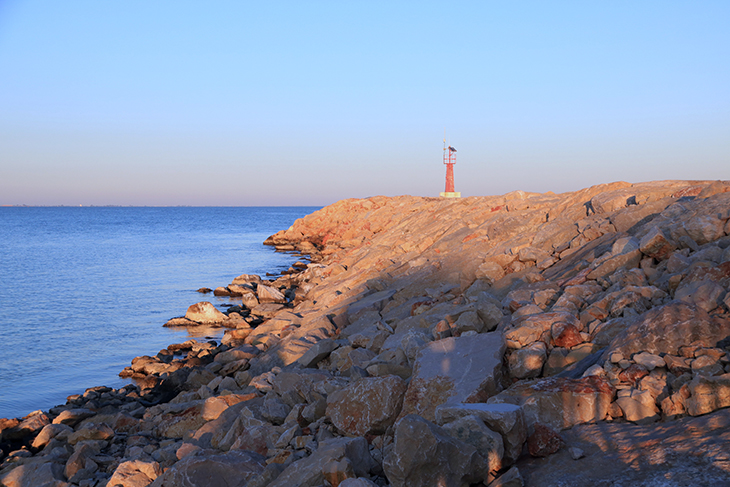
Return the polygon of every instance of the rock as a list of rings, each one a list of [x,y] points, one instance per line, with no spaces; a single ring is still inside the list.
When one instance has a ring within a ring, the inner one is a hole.
[[[660,228],[655,226],[647,233],[643,236],[639,244],[641,252],[650,257],[660,260],[666,260],[676,249],[676,245],[672,243]]]
[[[730,406],[730,372],[722,375],[709,377],[700,375],[695,376],[688,384],[690,395],[685,401],[687,412],[692,416],[696,416],[709,413],[718,409]]]
[[[188,431],[200,428],[206,421],[202,413],[204,404],[199,403],[180,411],[173,413],[163,414],[158,420],[156,431],[157,435],[164,438],[178,439],[183,437]]]
[[[571,324],[559,323],[554,323],[551,329],[551,333],[554,346],[558,347],[571,348],[583,342],[583,340],[577,327]]]
[[[519,405],[523,409],[528,426],[538,422],[558,430],[571,427],[578,424],[603,420],[607,413],[609,405],[612,401],[614,392],[609,382],[604,378],[596,376],[589,376],[579,379],[548,378],[530,382],[521,382],[516,384],[488,400],[490,404],[506,403]]]
[[[349,478],[356,478],[351,462],[346,457],[338,461],[333,460],[326,464],[323,469],[323,474],[326,482],[333,487],[337,487],[345,480]]]
[[[389,376],[360,379],[347,387],[329,395],[327,399],[327,409],[326,413],[337,428],[345,433],[358,436],[383,434],[394,422],[401,410],[404,395],[406,391],[407,385],[400,377],[389,375]]]
[[[482,332],[484,330],[485,326],[476,311],[468,311],[461,314],[453,325],[453,331],[457,336],[468,331],[474,331],[478,333]]]
[[[224,297],[225,296],[231,296],[231,294],[229,290],[225,287],[216,287],[213,291],[214,296]]]
[[[527,441],[528,451],[531,456],[536,457],[543,457],[551,455],[557,452],[564,443],[559,434],[549,427],[540,423],[533,424],[534,432],[528,437]]]
[[[519,250],[518,255],[518,259],[522,262],[540,262],[550,258],[550,254],[538,248],[530,247],[526,247]]]
[[[39,411],[36,413],[32,413],[21,421],[16,425],[2,430],[2,440],[20,440],[37,433],[43,429],[46,425],[50,424],[50,421],[46,415]]]
[[[273,394],[267,394],[265,397],[262,412],[262,416],[273,424],[275,425],[279,425],[283,424],[292,408],[285,404]]]
[[[649,374],[647,367],[638,363],[637,364],[633,364],[621,371],[618,375],[620,381],[629,383],[633,385],[638,384],[639,380]]]
[[[632,359],[635,363],[640,365],[646,368],[646,370],[650,371],[657,367],[665,367],[665,362],[663,358],[657,355],[650,353],[646,352],[642,352],[633,355]]]
[[[469,415],[443,425],[443,429],[451,436],[475,447],[481,456],[487,460],[491,472],[499,471],[502,467],[502,459],[504,456],[504,447],[502,438],[500,434],[489,429],[477,416]]]
[[[587,279],[596,279],[604,277],[614,273],[619,269],[629,269],[637,267],[642,257],[642,253],[639,249],[639,241],[632,237],[626,237],[624,238],[619,238],[613,245],[610,257],[599,263],[599,258],[591,265],[595,268],[587,275]]]
[[[474,415],[482,421],[492,430],[499,433],[502,437],[504,448],[504,464],[507,465],[515,462],[521,453],[523,445],[527,437],[527,428],[523,411],[521,407],[513,404],[496,404],[475,403],[471,404],[459,404],[451,406],[441,406],[436,409],[436,422],[441,425],[449,423],[465,416]]]
[[[322,485],[325,479],[325,468],[334,461],[338,462],[344,459],[349,460],[355,476],[366,476],[372,467],[372,461],[366,440],[361,437],[357,438],[335,438],[321,442],[318,449],[310,456],[297,461],[291,464],[271,483],[269,487],[312,487]]]
[[[275,303],[282,304],[286,303],[286,299],[283,293],[282,294],[279,290],[269,286],[259,284],[257,288],[258,299],[259,303]]]
[[[265,458],[253,452],[244,450],[234,450],[224,453],[213,450],[203,450],[185,457],[176,463],[155,480],[149,487],[207,487],[212,486],[245,487],[250,479],[263,471],[265,466]]]
[[[544,313],[532,314],[523,318],[514,324],[513,327],[505,332],[505,339],[509,348],[520,348],[541,339],[545,340],[545,334],[550,331],[555,324],[572,325],[577,329],[583,329],[577,318],[572,314],[567,312],[560,311]]]
[[[489,465],[473,446],[449,436],[444,429],[417,415],[409,414],[400,419],[395,426],[394,442],[391,452],[384,458],[383,469],[392,487],[402,487],[416,485],[442,485],[467,487],[471,484],[486,480],[489,473]]]
[[[73,454],[69,458],[66,463],[64,472],[66,477],[70,480],[79,471],[87,467],[89,461],[91,461],[93,466],[96,467],[93,463],[92,457],[100,451],[89,444],[91,443],[83,442],[77,445]]]
[[[250,274],[242,274],[242,275],[235,277],[231,284],[240,285],[250,285],[253,283],[257,284],[262,282],[261,276]]]
[[[695,373],[708,376],[717,375],[721,375],[724,371],[722,366],[715,357],[708,355],[702,355],[691,361],[691,370]]]
[[[217,310],[211,302],[200,302],[190,306],[185,315],[186,319],[202,324],[217,324],[225,322],[228,319],[226,315]]]
[[[486,280],[491,283],[495,282],[504,277],[505,273],[504,269],[498,264],[492,261],[486,261],[480,265],[476,272],[476,278]]]
[[[575,447],[570,447],[569,450],[572,459],[575,460],[579,460],[579,459],[584,457],[585,455],[584,451],[582,449]]]
[[[254,347],[243,345],[242,346],[224,351],[219,353],[215,356],[214,361],[225,365],[229,363],[244,360],[249,360],[255,357],[260,352]]]
[[[492,331],[496,328],[503,316],[502,310],[491,300],[484,297],[484,293],[478,297],[477,304],[477,313],[484,326],[483,332],[488,332]]]
[[[67,487],[68,485],[63,479],[63,467],[56,463],[49,462],[45,463],[32,463],[18,466],[8,472],[0,474],[0,485],[7,487]]]
[[[251,394],[232,394],[210,397],[206,399],[202,407],[201,414],[202,418],[206,421],[216,420],[227,408],[236,404],[258,397],[258,395],[253,393]]]
[[[104,423],[95,424],[93,423],[88,423],[73,433],[69,435],[68,440],[67,440],[69,444],[74,445],[80,441],[95,440],[102,440],[104,441],[109,440],[114,437],[114,432],[111,427]]]
[[[683,229],[689,237],[693,239],[699,246],[716,240],[724,235],[724,220],[719,219],[717,215],[699,215],[691,219],[686,222],[682,222]]]
[[[487,333],[471,337],[448,338],[430,343],[421,350],[416,361],[411,379],[404,399],[402,415],[416,413],[430,420],[434,419],[435,408],[442,404],[456,404],[466,402],[482,402],[499,391],[501,378],[502,358],[505,346],[500,333]]]
[[[706,346],[710,347],[714,346],[721,340],[730,335],[730,321],[719,322],[713,321],[706,312],[693,305],[678,301],[673,301],[665,305],[654,308],[643,314],[639,320],[630,324],[619,334],[612,341],[604,354],[605,359],[611,352],[621,352],[625,357],[629,357],[636,353],[644,351],[657,355],[665,353],[677,356],[679,347],[691,342],[700,341]]]
[[[657,421],[659,418],[658,413],[659,411],[655,402],[655,398],[651,395],[649,391],[640,391],[633,388],[628,395],[619,396],[616,402],[621,408],[624,419],[637,423],[643,423]]]
[[[245,293],[245,292],[241,294],[242,305],[249,309],[253,309],[259,305],[260,303],[256,295],[252,292]]]
[[[72,427],[76,426],[80,422],[85,419],[95,415],[96,413],[84,408],[80,408],[78,409],[70,409],[62,411],[52,422],[54,424],[63,424]]]
[[[519,471],[517,467],[513,467],[492,482],[488,484],[488,487],[523,487],[524,483]]]
[[[726,294],[725,289],[717,283],[708,280],[706,281],[698,281],[692,282],[684,286],[680,286],[675,293],[675,299],[696,305],[699,308],[709,313],[721,305]]]
[[[319,341],[313,345],[296,361],[304,367],[314,367],[323,359],[327,357],[330,353],[338,347],[338,345],[336,341],[327,338]]]
[[[538,377],[542,370],[544,364],[547,358],[547,347],[544,342],[537,341],[524,348],[515,351],[509,356],[508,364],[510,376],[519,379],[531,378]]]
[[[31,445],[33,448],[42,449],[54,438],[62,434],[66,436],[66,437],[73,432],[72,428],[63,424],[50,424],[43,427],[43,428],[34,439]]]

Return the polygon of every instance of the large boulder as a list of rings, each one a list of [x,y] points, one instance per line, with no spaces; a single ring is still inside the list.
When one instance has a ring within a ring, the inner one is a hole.
[[[473,336],[451,337],[429,343],[418,355],[404,401],[402,415],[416,413],[430,420],[435,419],[435,408],[442,404],[455,404],[469,402],[482,402],[499,392],[502,372],[502,358],[505,348],[501,333],[494,332]]]
[[[523,410],[520,406],[511,404],[495,404],[473,403],[442,406],[436,409],[436,422],[440,425],[446,424],[464,417],[474,415],[482,421],[492,430],[499,433],[502,437],[504,448],[504,457],[502,462],[506,465],[515,462],[521,453],[523,445],[527,437],[527,427]]]
[[[451,436],[444,429],[417,415],[409,414],[400,419],[395,426],[395,434],[393,448],[383,461],[383,469],[392,487],[438,485],[462,487],[487,480],[489,472],[489,464],[473,445],[461,441]]]
[[[502,461],[504,454],[504,448],[503,441],[500,434],[488,428],[482,420],[472,414],[458,419],[443,426],[444,430],[453,437],[459,440],[474,446],[479,454],[488,461],[490,471],[494,472],[499,471],[502,467]]]
[[[508,389],[489,399],[487,403],[494,404],[504,403],[522,406],[528,426],[538,422],[558,430],[569,428],[577,424],[594,422],[603,420],[606,416],[609,406],[613,399],[614,391],[610,383],[604,378],[596,376],[589,376],[581,379],[549,378],[533,381],[518,382]]]
[[[401,410],[403,399],[407,386],[404,380],[397,376],[390,375],[386,376],[361,379],[347,387],[329,395],[327,399],[327,415],[338,429],[348,434],[363,436],[367,434],[383,434],[387,428],[393,424]]]
[[[225,453],[213,450],[202,450],[180,460],[152,483],[149,487],[203,487],[214,486],[245,487],[250,479],[263,471],[266,464],[264,457],[253,452],[244,450],[235,450]],[[109,485],[114,485],[110,481]]]

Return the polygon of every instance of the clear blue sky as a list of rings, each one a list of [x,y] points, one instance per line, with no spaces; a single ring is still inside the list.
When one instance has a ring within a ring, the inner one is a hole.
[[[500,194],[514,190],[563,192],[618,179],[633,182],[660,179],[730,179],[730,1],[505,2],[244,1],[71,1],[0,0],[0,204],[243,205],[322,205],[342,198],[405,194],[436,195],[443,190],[442,132],[458,150],[456,189],[466,195]]]

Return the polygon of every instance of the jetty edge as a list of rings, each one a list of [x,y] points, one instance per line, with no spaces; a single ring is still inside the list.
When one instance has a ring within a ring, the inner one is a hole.
[[[230,485],[241,486],[369,486],[376,485],[533,486],[623,483],[638,485],[671,480],[679,484],[714,485],[730,481],[726,455],[730,440],[730,181],[658,181],[632,184],[619,181],[564,194],[514,192],[499,196],[449,199],[403,196],[343,200],[307,216],[265,241],[278,249],[305,253],[312,259],[274,280],[244,275],[218,290],[236,302],[223,313],[205,302],[193,304],[174,326],[227,326],[222,343],[193,341],[172,345],[153,357],[136,357],[129,369],[139,383],[115,390],[100,386],[70,397],[65,405],[17,419],[0,419],[0,486],[116,486]]]

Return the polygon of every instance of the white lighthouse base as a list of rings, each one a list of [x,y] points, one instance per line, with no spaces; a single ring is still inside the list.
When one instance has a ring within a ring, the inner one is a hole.
[[[449,198],[459,198],[461,197],[461,193],[459,192],[441,192],[440,195],[440,197]]]

